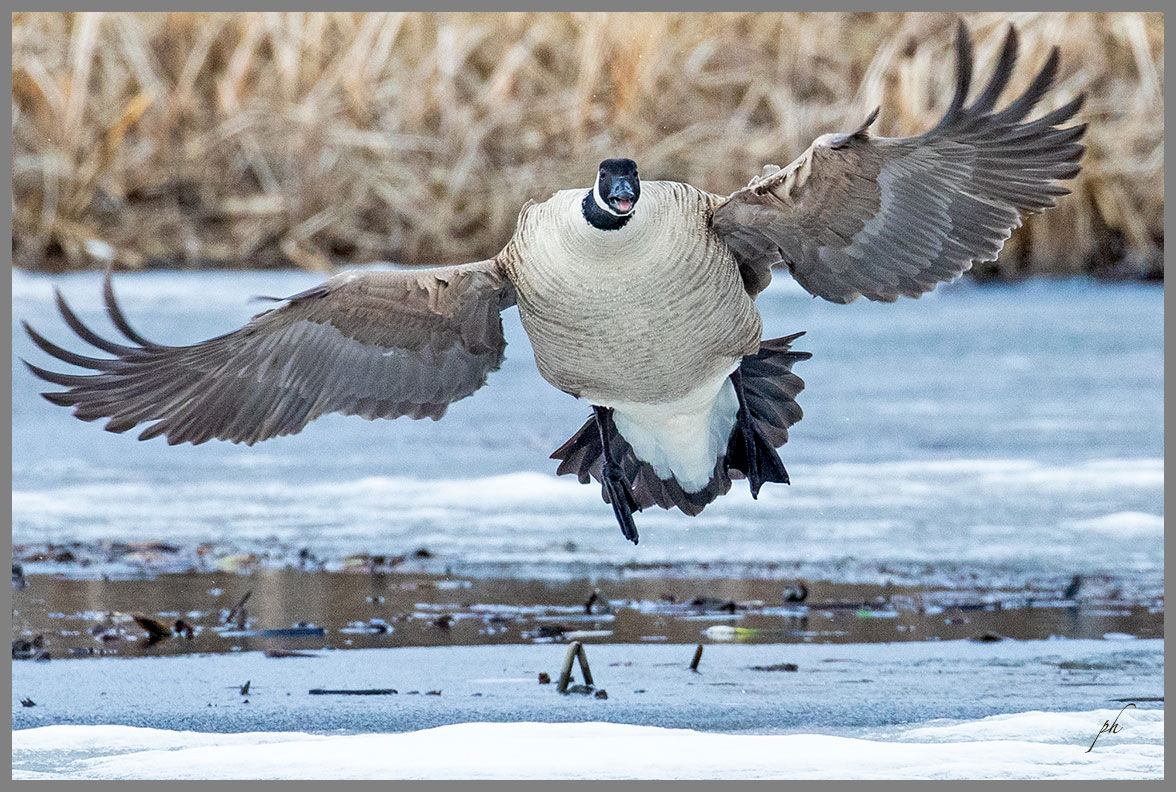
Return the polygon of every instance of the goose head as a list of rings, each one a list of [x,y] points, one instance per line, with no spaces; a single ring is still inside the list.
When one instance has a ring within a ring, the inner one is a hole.
[[[613,158],[602,161],[599,166],[595,184],[583,202],[583,213],[586,220],[600,230],[615,230],[624,226],[634,211],[640,196],[640,183],[636,164],[633,160],[624,158]]]

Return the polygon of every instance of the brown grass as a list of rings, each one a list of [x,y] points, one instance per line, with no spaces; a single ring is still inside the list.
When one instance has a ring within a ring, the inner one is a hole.
[[[568,186],[590,186],[597,161],[608,156],[633,156],[645,178],[676,178],[719,193],[740,187],[767,162],[786,164],[822,132],[848,129],[881,103],[877,134],[921,133],[945,110],[953,85],[953,16],[937,14],[20,14],[13,15],[13,244],[15,265],[37,269],[175,266],[327,268],[360,262],[453,263],[494,254],[510,235],[521,203]],[[985,80],[1007,23],[1017,24],[1023,47],[1013,89],[1024,86],[1052,44],[1062,45],[1062,68],[1047,110],[1083,90],[1091,96],[1080,118],[1090,123],[1085,169],[1059,208],[1030,220],[983,275],[1092,272],[1116,277],[1162,277],[1163,207],[1163,20],[1160,14],[969,14],[979,59],[977,83]]]

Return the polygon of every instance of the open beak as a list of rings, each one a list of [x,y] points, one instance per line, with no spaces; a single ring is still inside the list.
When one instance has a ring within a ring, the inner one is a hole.
[[[608,197],[608,201],[611,207],[617,212],[621,214],[626,214],[632,211],[636,199],[636,195],[628,181],[620,180],[613,185]]]

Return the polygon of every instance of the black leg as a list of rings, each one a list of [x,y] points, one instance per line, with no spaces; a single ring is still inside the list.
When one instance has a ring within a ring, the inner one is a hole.
[[[736,391],[739,403],[736,427],[729,450],[728,463],[746,474],[753,499],[758,499],[758,493],[765,482],[789,483],[789,478],[776,450],[759,433],[748,403],[741,369],[736,369],[730,376]]]
[[[624,537],[635,544],[638,544],[638,532],[633,519],[633,510],[640,511],[640,507],[632,494],[630,484],[626,480],[619,466],[613,458],[611,448],[611,439],[615,431],[610,408],[593,405],[603,450],[602,484],[607,492],[615,515]]]

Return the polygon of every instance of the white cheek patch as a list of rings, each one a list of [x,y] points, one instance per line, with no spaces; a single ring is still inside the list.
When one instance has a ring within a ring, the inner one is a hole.
[[[625,217],[632,213],[632,209],[629,213],[622,214],[615,211],[603,200],[599,188],[599,174],[593,189],[593,197],[597,206],[611,215],[617,217]]]

